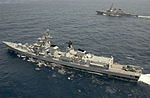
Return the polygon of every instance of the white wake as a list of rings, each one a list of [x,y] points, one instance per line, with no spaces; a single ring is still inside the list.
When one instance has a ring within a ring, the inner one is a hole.
[[[150,16],[137,16],[140,18],[150,18]]]
[[[141,74],[141,75],[138,81],[141,82],[145,83],[149,85],[150,85],[150,74]]]

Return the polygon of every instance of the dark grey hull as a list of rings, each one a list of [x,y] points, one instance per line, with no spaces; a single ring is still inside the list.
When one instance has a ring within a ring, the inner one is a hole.
[[[131,17],[129,16],[134,17],[138,17],[138,15],[126,13],[114,13],[101,11],[96,11],[98,16],[99,15],[112,16],[120,17],[122,16]]]
[[[96,11],[98,15],[103,15],[105,13],[101,11]]]

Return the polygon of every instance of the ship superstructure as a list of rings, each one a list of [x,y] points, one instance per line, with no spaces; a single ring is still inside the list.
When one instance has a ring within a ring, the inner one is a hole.
[[[138,15],[129,13],[124,11],[125,10],[113,8],[113,3],[110,8],[111,9],[109,9],[105,11],[96,11],[98,15],[112,16],[118,16],[116,17],[125,16],[131,16],[138,17]]]
[[[50,31],[48,30],[45,32],[44,32],[42,37],[37,40],[38,41],[33,44],[31,44],[25,43],[25,44],[9,42],[3,41],[3,43],[9,47],[11,51],[14,51],[15,53],[28,58],[33,61],[38,60],[42,61],[45,64],[50,63],[54,63],[59,64],[63,66],[79,69],[83,70],[90,73],[98,74],[102,74],[120,78],[124,79],[133,80],[137,81],[141,75],[142,71],[143,67],[142,69],[140,66],[127,65],[123,65],[112,62],[114,61],[114,59],[113,57],[109,57],[97,56],[93,54],[88,53],[84,50],[80,49],[76,50],[73,48],[72,43],[71,41],[68,42],[68,46],[66,47],[66,51],[61,51],[57,45],[53,45],[49,40],[51,37],[48,32]]]

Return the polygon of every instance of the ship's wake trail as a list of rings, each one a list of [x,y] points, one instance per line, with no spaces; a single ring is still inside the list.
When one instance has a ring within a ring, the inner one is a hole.
[[[140,18],[150,18],[150,16],[137,16]]]
[[[141,82],[145,83],[149,85],[150,85],[150,74],[141,74],[141,75],[138,81]]]

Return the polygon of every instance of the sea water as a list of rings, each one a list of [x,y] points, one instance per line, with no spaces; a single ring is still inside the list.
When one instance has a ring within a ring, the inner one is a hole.
[[[150,87],[143,83],[138,83],[119,80],[102,76],[99,76],[90,74],[76,70],[67,68],[45,67],[41,66],[40,68],[34,63],[23,60],[15,55],[7,51],[8,47],[1,43],[3,41],[8,41],[26,43],[34,43],[37,39],[37,38],[42,36],[42,32],[48,28],[52,31],[50,33],[53,37],[50,42],[59,46],[61,50],[65,51],[65,47],[67,46],[66,42],[71,41],[73,42],[73,47],[76,49],[80,48],[85,50],[90,53],[92,53],[99,56],[114,57],[114,62],[122,64],[130,64],[143,67],[144,69],[143,74],[150,74],[150,18],[122,17],[112,17],[96,15],[96,10],[106,10],[110,7],[113,1],[115,7],[126,11],[131,13],[136,14],[143,16],[150,16],[149,6],[150,2],[149,0],[116,0],[69,0],[29,0],[14,0],[8,0],[5,2],[1,0],[0,8],[0,98],[67,98],[126,98],[128,97],[133,98],[137,97],[142,98],[150,98]]]

